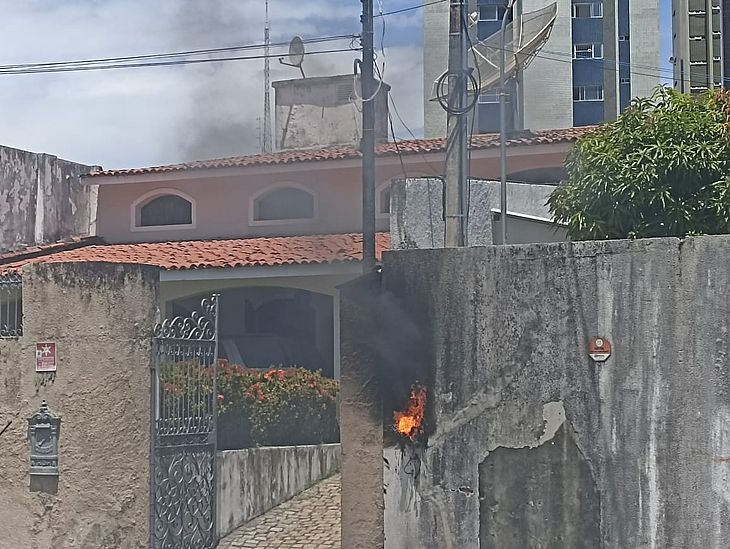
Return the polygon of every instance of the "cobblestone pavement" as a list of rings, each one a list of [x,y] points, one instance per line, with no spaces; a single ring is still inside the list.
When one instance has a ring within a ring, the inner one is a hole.
[[[218,549],[264,549],[341,549],[340,526],[340,507],[341,480],[338,474],[320,482],[316,485],[242,526],[221,540]]]

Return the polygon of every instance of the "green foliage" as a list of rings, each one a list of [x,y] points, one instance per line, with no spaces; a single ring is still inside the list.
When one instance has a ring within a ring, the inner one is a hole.
[[[336,409],[338,382],[324,377],[318,372],[314,372],[301,368],[273,369],[261,373],[260,380],[249,386],[244,395],[251,425],[251,437],[257,444],[269,446],[334,442],[338,440],[339,432],[336,417]]]
[[[302,368],[274,368],[266,370],[250,369],[221,360],[218,365],[217,394],[221,448],[231,448],[258,445],[266,446],[308,444],[335,442],[339,439],[339,429],[336,417],[336,405],[339,385],[337,381]],[[180,363],[173,365],[163,365],[161,372],[164,400],[174,413],[175,403],[185,401],[185,396],[195,395],[195,401],[211,402],[213,394],[211,370],[192,363]],[[200,394],[209,396],[200,400]],[[189,407],[183,409],[194,411]]]
[[[723,91],[710,91],[696,98],[665,88],[658,88],[651,98],[638,99],[614,122],[603,125],[596,131],[580,139],[566,161],[568,180],[555,189],[547,202],[556,221],[567,223],[569,236],[575,240],[717,234],[730,232],[730,93]]]

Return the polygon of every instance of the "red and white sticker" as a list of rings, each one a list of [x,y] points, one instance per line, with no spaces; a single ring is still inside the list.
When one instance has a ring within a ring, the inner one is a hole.
[[[611,355],[611,344],[605,337],[594,337],[589,344],[588,355],[596,362],[605,362]]]
[[[50,342],[36,343],[36,372],[55,372],[57,369],[57,362],[56,343]]]

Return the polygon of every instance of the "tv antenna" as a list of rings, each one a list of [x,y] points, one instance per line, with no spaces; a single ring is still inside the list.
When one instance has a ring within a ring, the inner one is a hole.
[[[265,89],[264,100],[263,135],[261,142],[261,152],[268,153],[272,151],[271,105],[270,104],[270,61],[269,57],[270,49],[270,36],[269,13],[269,0],[265,1],[265,21],[264,36],[265,50],[264,85]]]
[[[549,38],[557,16],[557,2],[532,12],[521,14],[521,0],[508,0],[507,7],[502,17],[501,31],[495,33],[471,47],[468,52],[474,56],[479,82],[470,74],[456,104],[462,108],[455,115],[464,115],[467,111],[463,104],[468,103],[469,109],[477,103],[478,95],[494,88],[498,88],[500,108],[500,231],[502,244],[508,244],[507,240],[506,117],[507,80],[518,76],[538,54]],[[468,221],[468,214],[462,192],[457,193],[457,185],[449,185],[447,155],[447,193],[447,223],[446,234],[447,245],[463,245],[465,238],[464,220]],[[431,100],[438,101],[449,114],[449,119],[456,118],[452,114],[454,101],[449,97],[452,92],[451,76],[456,70],[451,66],[434,82]],[[467,140],[463,136],[464,120],[460,132],[463,141],[459,145],[459,152],[462,158],[460,166],[467,163],[464,159]],[[450,220],[452,226],[460,221],[462,225],[461,234],[463,242],[458,244],[457,231],[449,226]],[[459,184],[464,185],[463,173],[467,170],[459,168]],[[461,200],[460,210],[455,204],[457,197]],[[512,15],[513,22],[508,23],[508,15]],[[466,101],[465,95],[472,95],[470,101]],[[513,109],[518,101],[512,101]],[[516,10],[519,17],[513,17]],[[457,33],[452,30],[450,37]]]
[[[296,36],[290,41],[289,48],[288,61],[284,61],[283,57],[279,57],[279,62],[284,65],[295,67],[299,69],[303,78],[306,78],[302,66],[305,55],[305,48],[303,40],[300,36]]]
[[[469,86],[468,93],[482,93],[501,85],[500,76],[501,52],[506,51],[506,62],[504,68],[504,79],[510,79],[516,76],[529,65],[549,38],[557,15],[557,2],[532,12],[522,14],[517,24],[507,23],[503,34],[497,32],[470,47],[469,55],[476,58],[480,80],[478,90]],[[446,71],[434,82],[431,101],[445,102],[448,98]],[[501,38],[505,38],[505,47],[501,45]]]

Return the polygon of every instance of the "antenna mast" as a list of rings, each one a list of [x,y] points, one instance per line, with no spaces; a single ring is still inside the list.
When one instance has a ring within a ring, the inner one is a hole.
[[[270,36],[269,13],[269,0],[265,1],[265,17],[264,40],[265,47],[264,88],[265,86],[264,103],[263,133],[262,146],[262,152],[267,153],[272,152],[272,130],[271,126],[270,83]]]

